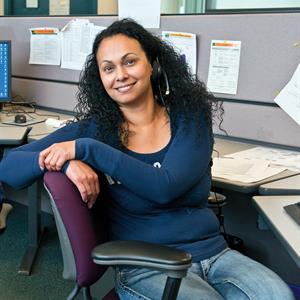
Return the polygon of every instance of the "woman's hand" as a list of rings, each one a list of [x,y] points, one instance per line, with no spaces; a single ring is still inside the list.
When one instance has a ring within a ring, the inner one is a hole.
[[[68,141],[66,142],[56,143],[52,145],[44,150],[40,152],[39,159],[39,165],[42,170],[46,167],[49,171],[60,171],[62,167],[66,161],[71,160],[75,158],[75,141]]]
[[[78,160],[71,160],[66,172],[66,176],[76,185],[81,195],[83,201],[87,203],[89,209],[94,205],[94,204],[100,192],[100,187],[97,173],[88,165]]]

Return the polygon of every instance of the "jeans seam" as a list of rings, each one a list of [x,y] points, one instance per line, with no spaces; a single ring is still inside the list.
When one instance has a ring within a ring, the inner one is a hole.
[[[126,292],[127,292],[132,295],[136,296],[141,299],[148,300],[152,300],[152,299],[145,296],[132,289],[123,283],[121,280],[120,272],[117,271],[117,291],[119,287],[121,289]]]
[[[207,281],[208,276],[207,276],[211,268],[215,261],[228,251],[231,249],[227,247],[228,248],[226,248],[217,254],[210,258],[200,261],[202,271],[203,275],[203,279]]]
[[[228,248],[226,248],[216,255],[209,259],[210,265],[211,267],[213,263],[217,260],[224,254],[230,250],[231,250],[231,249],[227,247]]]
[[[235,282],[229,279],[226,280],[218,282],[216,282],[213,284],[213,288],[214,287],[219,284],[221,284],[228,283],[233,285],[243,292],[249,299],[250,300],[254,300],[255,298],[250,295],[241,287]],[[217,289],[216,289],[217,291],[219,290]]]

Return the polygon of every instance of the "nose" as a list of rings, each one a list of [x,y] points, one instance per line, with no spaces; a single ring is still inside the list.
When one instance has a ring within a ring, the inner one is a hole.
[[[117,69],[117,78],[116,76],[117,81],[123,81],[127,79],[129,78],[127,77],[129,77],[127,72],[125,68],[123,66],[119,66]]]

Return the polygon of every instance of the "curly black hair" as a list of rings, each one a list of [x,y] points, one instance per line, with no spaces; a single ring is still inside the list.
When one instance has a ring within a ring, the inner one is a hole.
[[[170,93],[165,95],[166,87],[165,80],[162,75],[159,80],[152,80],[152,85],[156,100],[162,99],[159,94],[159,88],[162,92],[164,101],[172,120],[179,116],[183,116],[185,120],[195,119],[197,126],[201,126],[201,119],[200,114],[204,115],[212,134],[212,128],[213,120],[217,119],[220,127],[222,120],[223,111],[222,102],[216,99],[212,94],[208,92],[204,84],[193,75],[188,65],[182,62],[180,55],[175,51],[173,47],[148,31],[136,22],[130,19],[124,19],[115,22],[97,35],[94,42],[92,52],[87,58],[84,68],[80,76],[79,86],[79,90],[77,94],[78,102],[75,109],[77,120],[92,118],[96,121],[97,127],[97,138],[106,143],[111,144],[113,140],[118,142],[117,146],[121,146],[124,141],[124,135],[128,134],[124,128],[124,117],[115,101],[113,101],[107,93],[101,81],[96,56],[100,43],[106,38],[121,34],[138,41],[145,53],[147,58],[152,65],[157,59],[167,76],[170,88]]]

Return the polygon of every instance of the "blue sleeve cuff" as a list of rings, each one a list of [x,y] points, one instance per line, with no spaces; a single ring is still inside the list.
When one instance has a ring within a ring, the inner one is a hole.
[[[67,169],[70,163],[70,161],[68,161],[63,165],[62,170],[62,171],[65,175],[67,170]]]

